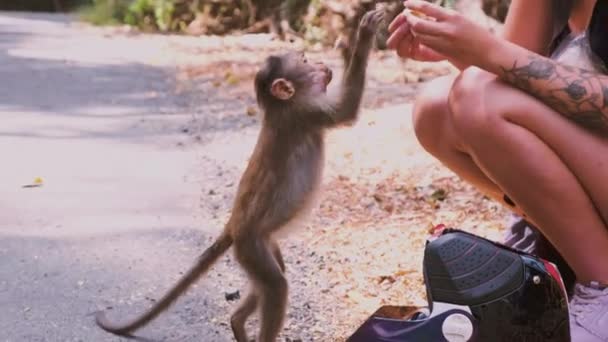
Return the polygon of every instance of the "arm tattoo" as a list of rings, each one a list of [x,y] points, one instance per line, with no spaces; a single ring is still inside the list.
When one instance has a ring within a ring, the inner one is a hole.
[[[586,70],[565,65],[541,56],[529,55],[527,63],[520,66],[516,60],[511,68],[502,68],[503,79],[518,88],[536,97],[555,110],[563,115],[588,128],[601,130],[608,129],[608,76]]]

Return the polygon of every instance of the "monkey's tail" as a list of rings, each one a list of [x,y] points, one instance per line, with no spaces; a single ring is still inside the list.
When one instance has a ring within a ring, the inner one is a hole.
[[[96,313],[96,322],[103,330],[119,335],[128,335],[151,321],[167,308],[201,276],[226,252],[233,242],[232,238],[229,234],[224,233],[207,249],[200,255],[191,269],[152,307],[140,316],[125,324],[119,324],[110,322],[107,318],[104,311],[100,311]]]

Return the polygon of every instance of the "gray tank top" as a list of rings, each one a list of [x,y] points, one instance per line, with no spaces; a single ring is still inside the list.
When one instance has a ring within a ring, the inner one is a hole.
[[[592,50],[589,37],[589,30],[579,34],[574,34],[567,29],[567,23],[572,5],[574,0],[554,0],[553,15],[554,13],[553,30],[553,38],[556,43],[553,47],[550,57],[555,60],[561,63],[581,68],[592,71],[608,74],[608,67]]]

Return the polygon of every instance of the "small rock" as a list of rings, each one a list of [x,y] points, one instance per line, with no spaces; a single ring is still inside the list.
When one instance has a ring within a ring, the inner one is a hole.
[[[225,299],[228,301],[234,301],[240,299],[240,292],[238,289],[237,291],[230,293],[225,293]]]
[[[396,280],[393,276],[389,275],[388,276],[384,275],[382,276],[380,276],[378,280],[378,284],[380,284],[384,282],[394,283]]]
[[[407,83],[416,83],[420,81],[420,77],[419,74],[416,73],[408,70],[404,70],[403,73],[404,82]]]
[[[443,189],[438,189],[434,191],[431,196],[432,199],[440,201],[444,201],[447,197],[447,191]]]

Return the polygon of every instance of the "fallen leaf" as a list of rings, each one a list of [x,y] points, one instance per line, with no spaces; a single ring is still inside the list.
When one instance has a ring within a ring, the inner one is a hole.
[[[255,107],[251,106],[248,107],[246,112],[248,116],[255,116],[257,113],[257,109]]]
[[[232,85],[234,85],[240,82],[240,78],[230,71],[226,72],[226,73],[224,78],[227,84]]]
[[[42,178],[40,177],[36,177],[33,181],[32,183],[21,186],[24,188],[31,188],[40,187],[42,186],[44,182]]]

